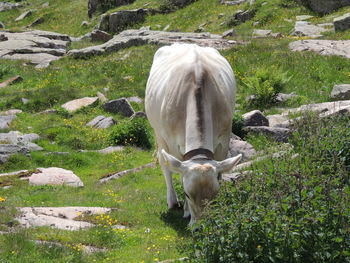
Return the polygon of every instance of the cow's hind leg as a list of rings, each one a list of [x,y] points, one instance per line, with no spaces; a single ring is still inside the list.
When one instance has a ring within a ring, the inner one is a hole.
[[[185,201],[184,206],[184,213],[183,218],[186,218],[190,217],[191,214],[190,213],[188,202],[186,197]]]

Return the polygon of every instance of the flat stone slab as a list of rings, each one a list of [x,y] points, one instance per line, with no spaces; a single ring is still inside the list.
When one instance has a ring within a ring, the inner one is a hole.
[[[95,55],[100,55],[104,53],[107,53],[130,47],[149,44],[161,45],[170,45],[174,43],[190,43],[202,46],[212,47],[220,50],[230,48],[238,44],[236,41],[224,39],[221,36],[208,33],[194,33],[172,32],[145,30],[125,30],[107,42],[101,45],[89,47],[81,49],[76,49],[68,51],[68,55],[78,58],[82,58]]]
[[[231,138],[229,144],[229,151],[227,157],[228,158],[230,158],[239,155],[237,154],[242,154],[242,158],[241,162],[245,162],[251,159],[257,153],[253,146],[247,142],[240,140],[235,140]]]
[[[67,48],[70,41],[70,36],[53,32],[37,30],[31,30],[33,31],[15,32],[2,32],[1,34],[6,40],[0,42],[0,59],[28,60],[38,68],[41,68],[49,66],[51,62],[57,60],[66,54]]]
[[[313,51],[319,53],[320,55],[324,55],[328,56],[332,55],[341,56],[346,58],[350,58],[350,40],[298,40],[300,41],[296,41],[289,44],[289,48],[293,51]]]
[[[17,208],[21,215],[15,218],[20,224],[21,226],[26,228],[33,227],[37,227],[46,226],[59,229],[66,230],[78,230],[94,226],[94,224],[88,222],[75,220],[78,217],[83,214],[92,215],[98,215],[108,213],[112,210],[110,208],[96,207],[21,207]]]
[[[99,98],[97,97],[86,97],[78,99],[77,99],[67,102],[61,106],[63,108],[69,112],[74,112],[82,108],[93,104],[97,102]]]
[[[11,124],[11,122],[17,117],[14,115],[6,115],[4,116],[0,115],[0,130],[4,129],[8,129],[10,124]],[[0,142],[1,144],[1,140]]]
[[[323,32],[330,31],[330,29],[320,26],[313,25],[308,22],[304,21],[297,21],[295,25],[295,26],[294,30],[291,35],[296,36],[305,36],[313,38],[316,38],[321,37]]]
[[[23,5],[20,3],[4,2],[0,2],[0,12],[9,10],[21,7]]]
[[[102,129],[108,128],[116,124],[116,121],[112,118],[114,117],[106,117],[102,115],[96,117],[88,123],[85,125],[92,127]]]
[[[37,171],[32,174],[29,178],[29,183],[32,185],[65,185],[75,187],[80,187],[84,186],[83,182],[81,181],[79,177],[75,175],[72,171],[63,169],[61,168],[53,167],[49,167],[51,168],[38,168]]]
[[[350,100],[350,84],[342,84],[338,85],[335,85],[332,90],[331,94],[331,98],[335,100]]]

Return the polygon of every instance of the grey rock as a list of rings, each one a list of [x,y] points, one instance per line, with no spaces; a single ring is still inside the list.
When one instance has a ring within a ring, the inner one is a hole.
[[[40,17],[38,18],[31,23],[28,27],[33,27],[37,25],[42,24],[44,22],[44,18],[42,17]]]
[[[29,150],[26,148],[25,147],[13,144],[0,144],[0,155],[7,155],[18,154],[18,153],[27,155],[28,153],[29,155]]]
[[[280,102],[285,102],[295,97],[296,97],[298,96],[294,93],[287,94],[283,93],[278,93],[276,97],[276,102],[282,103]]]
[[[134,2],[136,0],[116,0],[112,1],[98,0],[89,0],[88,3],[88,15],[91,19],[92,16],[97,10],[106,11],[110,8],[114,8],[120,6],[130,4]]]
[[[8,39],[5,35],[1,34],[0,35],[0,41],[7,41]]]
[[[6,28],[5,27],[4,22],[3,24],[0,20],[0,29]]]
[[[289,137],[291,136],[291,132],[290,129],[284,128],[273,127],[261,126],[250,126],[242,128],[244,129],[242,130],[247,133],[252,133],[263,134],[269,136],[270,136],[279,142],[287,142]]]
[[[129,102],[126,98],[121,98],[119,99],[113,100],[108,102],[103,105],[104,110],[108,112],[121,114],[126,117],[130,117],[135,113],[132,107]]]
[[[219,2],[222,4],[229,5],[237,5],[247,2],[247,0],[242,0],[226,1],[223,0]]]
[[[129,26],[139,23],[144,22],[145,19],[148,13],[146,9],[136,9],[132,10],[124,10],[115,12],[110,14],[106,14],[101,17],[101,21],[98,27],[99,30],[116,33],[120,32],[125,29]]]
[[[227,157],[228,158],[230,158],[239,155],[237,154],[242,154],[242,158],[241,162],[244,162],[250,160],[255,154],[256,156],[256,151],[251,144],[241,140],[235,140],[231,138],[229,144],[229,151]]]
[[[21,111],[23,110],[17,109],[12,109],[2,112],[0,112],[0,115],[6,115],[4,116],[12,115],[16,115],[23,112]]]
[[[230,141],[231,139],[234,140],[242,140],[240,137],[232,133],[231,132]]]
[[[261,38],[268,37],[272,35],[272,30],[266,30],[258,29],[254,29],[253,32],[253,38]]]
[[[243,126],[269,126],[269,122],[267,118],[263,115],[261,111],[257,110],[255,110],[250,112],[249,112],[242,115],[244,122]]]
[[[295,27],[291,35],[296,36],[302,37],[303,36],[307,36],[313,38],[321,37],[323,32],[329,31],[330,30],[323,27],[322,27],[310,24],[309,22],[303,21],[297,21],[295,25]]]
[[[222,34],[223,39],[224,38],[232,36],[235,36],[236,35],[236,31],[234,29],[231,29],[226,31]]]
[[[330,110],[326,112],[320,114],[319,117],[321,118],[334,117],[341,116],[345,116],[350,117],[350,106],[346,106],[339,108]]]
[[[95,104],[98,100],[100,98],[96,97],[86,97],[78,99],[77,99],[67,102],[61,106],[63,108],[69,112],[74,112],[84,107],[86,107]]]
[[[331,98],[335,100],[350,100],[350,84],[343,84],[339,85],[335,85],[332,90],[331,94]]]
[[[4,173],[0,174],[0,177],[11,176],[21,176],[29,174],[31,172],[28,170],[21,170],[17,171],[8,173]]]
[[[140,97],[134,96],[133,97],[129,97],[126,99],[130,102],[138,103],[139,104],[143,102],[143,101]]]
[[[90,37],[91,35],[91,40],[92,42],[96,42],[101,41],[106,42],[113,38],[114,37],[110,34],[101,30],[97,30],[99,29],[92,31]]]
[[[289,44],[289,48],[293,51],[313,51],[319,53],[320,55],[324,55],[328,56],[333,55],[339,56],[347,58],[350,58],[350,40],[300,40],[298,41],[294,41]]]
[[[322,14],[326,14],[345,6],[350,6],[350,0],[303,0],[314,12]],[[298,0],[299,2],[301,1],[299,0]]]
[[[33,185],[65,185],[75,187],[80,187],[84,186],[83,182],[81,181],[79,177],[75,175],[72,171],[63,169],[61,168],[52,167],[48,168],[38,168],[36,172],[32,174],[29,178],[29,183]]]
[[[106,117],[102,115],[95,117],[93,120],[86,124],[88,126],[90,126],[96,128],[108,128],[116,124],[116,121],[112,118],[114,117]]]
[[[82,21],[81,25],[79,26],[83,27],[87,27],[90,23],[87,21]]]
[[[104,44],[81,49],[69,50],[68,55],[78,58],[85,58],[90,56],[103,54],[134,46],[147,45],[145,44],[162,45],[170,45],[174,43],[189,43],[196,44],[200,46],[209,46],[220,50],[232,48],[233,46],[237,45],[237,42],[232,40],[223,39],[221,35],[217,35],[206,33],[192,33],[170,32],[147,30],[125,30]]]
[[[5,2],[0,2],[0,12],[9,10],[18,8],[22,6],[22,4],[21,3],[17,3],[7,2],[3,1]]]
[[[140,112],[135,112],[131,117],[131,119],[140,118],[146,118],[147,120],[147,116],[146,113],[139,111]]]
[[[80,152],[95,152],[103,154],[109,154],[111,153],[123,151],[126,148],[123,146],[109,146],[109,147],[99,150],[80,150]]]
[[[289,109],[285,110],[282,114],[283,115],[288,115],[292,113],[301,113],[311,111],[309,112],[322,113],[329,111],[335,111],[343,108],[344,107],[350,106],[350,100],[341,100],[343,101],[328,102],[313,104],[309,104],[303,105],[297,108]]]
[[[243,10],[239,10],[235,13],[234,18],[237,20],[243,23],[244,22],[245,22],[251,19],[255,16],[255,11],[253,10],[249,10],[241,11]]]
[[[347,13],[342,16],[338,17],[333,20],[335,31],[342,31],[346,30],[350,28],[350,13]]]
[[[290,121],[289,120],[288,116],[280,114],[276,114],[274,115],[270,115],[266,116],[269,122],[269,126],[272,127],[281,127],[286,121]]]
[[[29,99],[25,98],[21,98],[22,103],[25,105],[29,103]]]
[[[42,8],[46,8],[49,7],[49,2],[46,2],[42,4]]]
[[[0,154],[0,164],[3,164],[7,162],[8,161],[9,155],[5,154]]]
[[[14,115],[6,115],[4,116],[0,115],[0,130],[4,129],[8,129],[10,124],[11,124],[11,122],[17,117]]]
[[[22,227],[28,228],[31,227],[40,227],[45,226],[59,229],[63,230],[67,230],[74,231],[95,226],[91,223],[79,220],[75,220],[81,215],[99,215],[111,212],[111,208],[95,207],[20,207],[16,209],[18,210],[19,214],[16,219]]]
[[[32,10],[29,10],[23,13],[18,17],[14,20],[17,22],[23,20],[23,19],[28,17],[32,15],[33,11],[32,13]]]
[[[308,20],[314,17],[315,16],[307,15],[298,15],[300,16],[296,16],[296,20],[299,21],[303,21]]]

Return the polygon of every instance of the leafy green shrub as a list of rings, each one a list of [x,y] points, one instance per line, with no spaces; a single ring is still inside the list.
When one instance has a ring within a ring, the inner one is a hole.
[[[350,262],[350,188],[349,184],[350,174],[350,146],[348,122],[348,118],[321,120],[311,117],[298,123],[296,133],[291,141],[300,155],[293,160],[290,155],[281,158],[277,161],[272,159],[255,166],[251,175],[233,184],[224,186],[218,197],[206,211],[199,225],[199,231],[194,234],[194,243],[191,248],[190,258],[192,262],[286,262],[290,263],[313,262]]]
[[[248,105],[243,105],[247,108],[258,108],[262,110],[267,108],[276,103],[276,98],[278,93],[280,93],[292,77],[287,77],[287,72],[282,72],[276,68],[273,67],[268,69],[266,68],[262,68],[257,70],[254,76],[248,77],[245,81],[241,80],[243,85],[254,94],[250,100],[245,103]]]
[[[233,116],[232,127],[232,132],[236,135],[243,138],[244,134],[242,130],[244,122],[242,115],[235,112]]]
[[[167,13],[175,11],[178,9],[185,7],[187,5],[192,3],[196,1],[197,0],[163,0],[163,1],[159,7],[159,10],[164,13]]]
[[[118,124],[114,126],[109,136],[109,143],[113,145],[131,145],[140,147],[146,149],[150,149],[152,146],[152,139],[149,126],[147,120],[143,118],[134,118],[136,119],[126,121]]]

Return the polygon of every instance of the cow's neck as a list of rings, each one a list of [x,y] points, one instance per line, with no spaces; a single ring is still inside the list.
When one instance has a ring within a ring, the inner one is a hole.
[[[190,91],[187,99],[186,118],[186,143],[185,148],[187,153],[196,149],[206,149],[213,152],[213,128],[211,107],[210,103],[206,97],[206,95],[201,87],[197,87]]]

